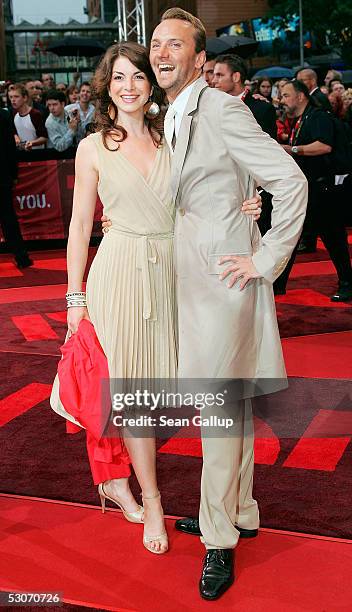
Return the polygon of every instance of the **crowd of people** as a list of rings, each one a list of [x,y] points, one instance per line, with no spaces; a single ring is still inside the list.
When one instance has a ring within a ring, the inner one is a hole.
[[[19,83],[9,83],[3,97],[6,106],[13,114],[16,133],[15,138],[17,147],[28,151],[40,148],[54,149],[61,153],[76,148],[79,142],[94,129],[95,106],[90,82],[74,83],[68,85],[63,82],[56,83],[52,74],[42,74],[41,80],[30,80]],[[345,87],[342,78],[342,73],[333,69],[328,69],[323,85],[319,86],[317,73],[312,69],[306,68],[297,72],[296,79],[305,83],[310,95],[310,102],[327,111],[347,125],[352,134],[352,87]],[[288,144],[295,117],[288,110],[283,102],[283,87],[292,80],[285,77],[274,81],[266,76],[250,81],[244,63],[245,77],[241,84],[243,91],[252,96],[251,103],[256,99],[267,102],[276,110],[276,125],[274,130],[264,129],[281,144]],[[236,56],[230,55],[208,58],[203,68],[203,75],[209,86],[221,89],[233,95],[232,77],[236,67]],[[226,75],[219,74],[219,70],[225,70]]]
[[[44,73],[41,80],[29,80],[25,82],[8,84],[4,93],[5,104],[13,117],[15,132],[15,139],[18,150],[27,152],[42,149],[49,149],[69,156],[73,155],[79,143],[89,131],[94,121],[95,105],[91,102],[92,97],[91,84],[86,80],[79,85],[73,84],[68,86],[62,82],[55,83],[53,75]]]

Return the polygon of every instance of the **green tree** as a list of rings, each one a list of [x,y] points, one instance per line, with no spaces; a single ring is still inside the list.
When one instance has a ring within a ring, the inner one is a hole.
[[[326,47],[327,41],[329,45],[340,49],[343,57],[348,64],[352,64],[352,0],[302,0],[304,29],[308,31],[314,32],[317,41],[318,47],[322,48]],[[299,12],[299,0],[269,0],[269,10],[266,16],[270,18],[275,18],[275,23],[281,28],[287,28],[291,17]]]

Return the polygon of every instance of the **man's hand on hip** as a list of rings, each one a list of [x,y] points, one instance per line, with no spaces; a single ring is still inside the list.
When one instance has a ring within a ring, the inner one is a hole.
[[[227,262],[231,262],[231,263],[220,276],[220,280],[222,281],[230,275],[231,276],[227,284],[228,288],[232,288],[235,283],[238,279],[241,279],[240,286],[240,291],[245,287],[249,280],[262,277],[257,271],[252,261],[252,256],[238,256],[234,255],[232,256],[224,256],[220,258],[218,263],[221,265]]]

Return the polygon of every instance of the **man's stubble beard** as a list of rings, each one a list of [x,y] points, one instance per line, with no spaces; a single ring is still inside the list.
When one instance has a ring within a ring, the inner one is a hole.
[[[171,84],[170,85],[169,87],[165,86],[158,83],[159,85],[164,91],[167,97],[172,97],[175,99],[177,96],[187,84],[188,83],[184,80],[179,79],[181,78],[177,78],[175,82]]]

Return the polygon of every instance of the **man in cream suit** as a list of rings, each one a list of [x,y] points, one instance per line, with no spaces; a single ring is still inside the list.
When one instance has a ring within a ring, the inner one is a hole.
[[[240,535],[255,534],[259,523],[257,504],[252,497],[253,457],[253,432],[250,399],[252,395],[275,390],[264,382],[272,379],[275,388],[286,387],[286,376],[277,324],[272,284],[285,267],[300,235],[306,211],[307,191],[306,179],[292,158],[258,126],[251,113],[241,101],[218,90],[209,88],[200,73],[205,59],[205,31],[201,22],[181,9],[173,8],[164,14],[152,37],[150,59],[159,84],[165,91],[170,103],[165,122],[165,135],[172,152],[172,188],[177,210],[175,237],[180,340],[179,371],[180,378],[213,380],[217,379],[255,381],[246,388],[245,381],[234,403],[241,434],[225,437],[203,436],[203,464],[199,525],[207,552],[200,582],[200,595],[206,599],[216,599],[233,583],[233,551]],[[272,229],[262,238],[254,220],[241,213],[241,203],[253,194],[257,183],[273,195]]]

